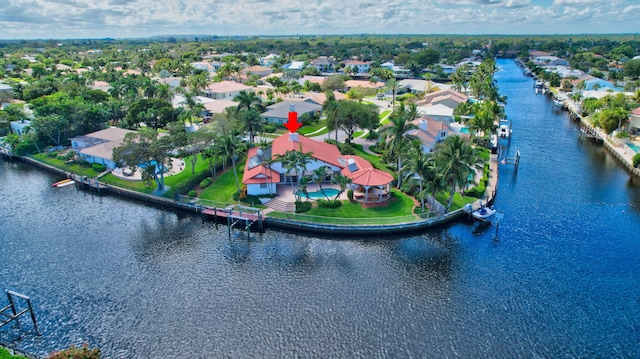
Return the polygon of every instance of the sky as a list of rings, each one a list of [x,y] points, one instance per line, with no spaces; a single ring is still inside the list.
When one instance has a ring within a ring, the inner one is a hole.
[[[640,33],[640,2],[636,0],[0,0],[0,39],[56,39],[79,38],[136,38],[160,35],[321,35],[344,34],[575,34]]]

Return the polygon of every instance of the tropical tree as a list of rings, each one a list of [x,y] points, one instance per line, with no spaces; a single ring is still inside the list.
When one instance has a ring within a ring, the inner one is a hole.
[[[342,129],[347,135],[346,142],[349,144],[354,134],[358,129],[375,129],[379,123],[378,118],[378,108],[373,104],[357,102],[346,100],[342,100],[337,102],[337,106],[335,116],[336,127]]]
[[[328,201],[330,200],[330,199],[324,191],[322,185],[327,175],[327,166],[320,166],[313,171],[312,179],[318,186],[320,190]]]
[[[121,145],[113,149],[113,160],[121,166],[126,165],[130,167],[135,171],[138,168],[149,168],[148,173],[151,173],[157,185],[157,190],[164,190],[164,174],[166,170],[171,168],[171,161],[167,161],[175,147],[172,136],[159,136],[158,132],[152,128],[146,127],[134,133],[128,133],[125,137]]]
[[[346,189],[352,182],[352,179],[348,177],[339,174],[332,177],[332,184],[336,184],[338,185],[340,189],[336,196],[333,200],[338,200],[339,197]]]
[[[223,152],[231,159],[232,163],[233,170],[237,191],[240,192],[240,188],[236,166],[237,157],[243,154],[246,149],[245,145],[242,141],[240,135],[232,131],[220,137],[220,146]]]
[[[468,142],[456,135],[445,138],[445,141],[438,146],[436,154],[436,160],[440,168],[443,178],[450,187],[450,195],[446,209],[447,212],[452,205],[456,187],[462,188],[467,182],[470,176],[473,178],[475,174],[475,168],[482,164],[482,160]]]
[[[423,151],[420,141],[413,141],[409,151],[409,155],[406,162],[403,167],[403,170],[406,174],[405,179],[418,182],[419,190],[417,197],[420,199],[422,212],[425,210],[425,195],[426,193],[423,188],[423,185],[426,179],[431,175],[431,171],[435,168],[434,161],[431,156]]]
[[[417,110],[416,105],[412,103],[408,110],[402,102],[398,111],[393,113],[390,117],[390,121],[388,125],[382,128],[380,131],[384,138],[388,140],[386,148],[389,152],[390,158],[394,158],[397,162],[397,167],[398,177],[397,188],[401,188],[402,176],[402,163],[404,152],[404,146],[411,142],[411,137],[406,133],[418,127],[415,124],[411,123],[417,116]]]
[[[241,130],[249,133],[250,144],[253,145],[254,141],[254,137],[256,133],[264,130],[264,126],[263,121],[257,109],[253,108],[247,110],[243,110],[239,115],[237,119],[238,119]]]
[[[206,152],[205,150],[211,147],[216,137],[216,133],[210,130],[204,129],[200,129],[202,130],[186,133],[186,145],[180,150],[181,157],[186,157],[191,156],[190,160],[191,162],[192,175],[194,175],[198,157],[201,153]],[[180,126],[182,129],[184,132],[184,126]],[[203,153],[203,157],[205,157]]]
[[[219,143],[220,141],[220,136],[216,134],[213,139],[213,143],[203,150],[201,154],[202,159],[208,162],[209,169],[213,178],[215,178],[217,173],[216,168],[216,163],[221,156],[222,156],[223,150]]]
[[[254,109],[261,113],[265,111],[265,107],[263,103],[261,98],[255,92],[251,91],[242,91],[233,99],[239,103],[236,107],[236,116],[243,110],[247,110]]]

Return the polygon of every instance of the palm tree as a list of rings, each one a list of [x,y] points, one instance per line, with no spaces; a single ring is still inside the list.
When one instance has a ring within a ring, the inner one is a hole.
[[[265,107],[263,103],[261,98],[255,93],[251,91],[242,91],[233,99],[239,103],[236,107],[236,116],[243,110],[256,109],[260,113],[265,112]]]
[[[474,168],[482,165],[482,159],[476,153],[469,143],[458,136],[452,136],[445,139],[437,151],[436,158],[444,178],[450,187],[450,195],[448,203],[445,210],[448,211],[452,204],[456,186],[463,187],[467,182],[467,178],[475,174]]]
[[[161,99],[170,103],[172,102],[174,96],[174,92],[170,85],[166,84],[158,84],[156,90],[155,97],[159,99]]]
[[[338,103],[335,98],[333,91],[326,91],[326,99],[323,104],[323,110],[325,114],[328,134],[333,130],[335,130],[335,137],[336,143],[338,140],[338,130],[337,117]]]
[[[395,109],[395,103],[397,91],[401,89],[401,85],[399,84],[398,83],[396,78],[392,77],[387,84],[387,86],[392,92],[392,113]]]
[[[335,195],[337,196],[333,199],[338,201],[339,196],[345,191],[348,186],[348,185],[352,183],[352,179],[348,177],[338,174],[332,178],[332,184],[336,184],[340,187],[340,191]]]
[[[421,143],[418,141],[413,141],[409,153],[410,154],[404,166],[404,170],[407,172],[406,179],[411,180],[417,180],[419,187],[419,195],[416,197],[420,197],[422,210],[424,213],[425,205],[425,193],[423,193],[423,184],[428,175],[431,168],[433,168],[433,161],[430,155],[426,154],[422,149]]]
[[[407,132],[418,127],[415,124],[411,123],[417,115],[417,109],[415,104],[411,104],[408,110],[403,103],[400,106],[399,111],[393,113],[390,117],[390,124],[380,131],[382,135],[390,140],[388,144],[387,149],[390,153],[397,161],[398,181],[397,188],[401,188],[402,170],[402,164],[403,148],[410,140],[411,136],[407,136]]]
[[[254,141],[254,136],[256,132],[259,132],[264,130],[262,119],[257,109],[251,108],[252,109],[245,110],[241,112],[238,118],[241,130],[248,132],[249,136],[250,144],[253,145]]]
[[[218,141],[220,141],[220,137],[214,138],[214,144],[205,149],[201,154],[202,159],[208,161],[209,167],[212,177],[212,178],[216,178],[216,163],[218,159],[222,154],[222,149]]]
[[[227,156],[231,158],[235,180],[236,186],[239,193],[240,191],[240,187],[237,173],[236,168],[236,158],[240,156],[244,152],[246,148],[239,135],[235,133],[231,132],[222,136],[220,139],[220,145],[223,152]]]
[[[327,196],[322,187],[322,183],[327,175],[326,170],[327,170],[327,166],[321,166],[319,167],[313,171],[313,179],[314,181],[318,186],[320,190],[328,201],[330,200],[328,196]]]

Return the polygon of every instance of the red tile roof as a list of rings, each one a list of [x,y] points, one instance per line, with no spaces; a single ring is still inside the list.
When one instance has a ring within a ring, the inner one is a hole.
[[[289,133],[280,136],[272,142],[271,153],[272,158],[278,155],[283,155],[287,152],[292,151],[301,151],[304,153],[312,152],[312,157],[318,160],[340,168],[343,175],[351,178],[354,184],[366,186],[379,186],[388,184],[393,180],[393,176],[385,172],[376,169],[366,160],[358,156],[348,155],[343,157],[340,153],[337,146],[323,142],[310,139],[298,134],[293,134]],[[278,172],[268,169],[261,164],[249,169],[249,161],[246,162],[242,184],[252,184],[267,183],[268,181],[279,182],[280,177]],[[251,148],[248,153],[248,158],[255,157],[258,153],[258,148]]]
[[[337,147],[334,145],[323,142],[310,139],[298,134],[289,133],[282,135],[274,140],[272,144],[272,156],[279,155],[283,155],[287,152],[292,151],[300,151],[304,153],[308,153],[311,152],[313,157],[319,160],[339,167],[343,167],[338,160],[341,155]]]

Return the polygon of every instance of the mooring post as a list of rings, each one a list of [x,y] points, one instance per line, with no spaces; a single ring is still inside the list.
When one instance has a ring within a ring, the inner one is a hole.
[[[231,235],[231,210],[229,210],[227,217],[228,232],[229,238]]]
[[[12,312],[14,318],[17,314],[16,310],[15,309],[15,304],[13,301],[12,296],[10,291],[8,291],[6,292],[8,299]]]
[[[30,315],[35,329],[37,334],[40,335],[42,334],[39,331],[39,330],[33,309],[31,303],[30,298],[26,298],[26,300]]]

